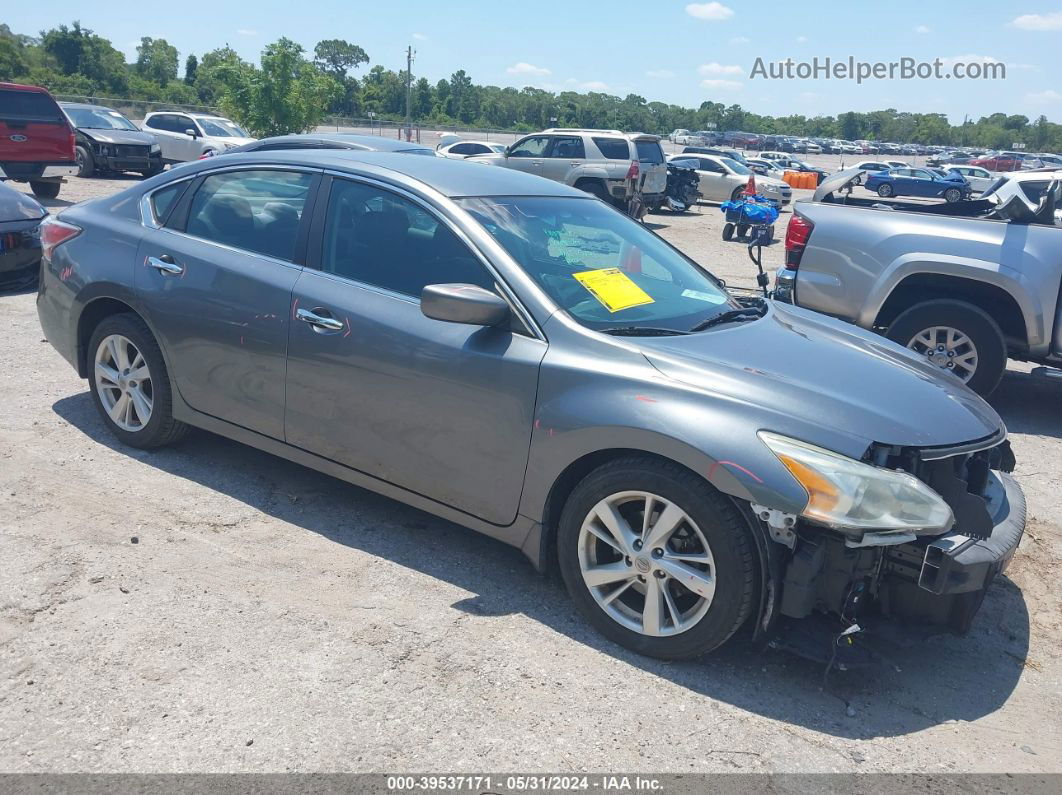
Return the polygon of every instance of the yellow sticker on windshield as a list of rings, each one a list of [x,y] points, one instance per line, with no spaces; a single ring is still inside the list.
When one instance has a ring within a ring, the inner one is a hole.
[[[655,300],[643,290],[622,271],[616,267],[577,273],[573,275],[591,294],[611,312],[615,312],[632,307],[651,303]]]

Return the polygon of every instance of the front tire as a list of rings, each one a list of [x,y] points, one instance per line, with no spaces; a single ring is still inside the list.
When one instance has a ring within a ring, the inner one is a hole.
[[[944,198],[947,203],[952,204],[959,202],[962,197],[961,191],[955,188],[952,188],[945,191],[943,195]]]
[[[95,172],[95,165],[93,155],[86,147],[78,146],[76,149],[76,161],[78,169],[77,176],[81,178],[91,178]]]
[[[186,434],[188,426],[174,419],[172,413],[172,394],[165,362],[157,342],[144,322],[133,314],[120,314],[105,318],[93,332],[88,346],[90,391],[97,409],[110,431],[123,443],[136,448],[149,449],[173,444]]]
[[[956,376],[981,396],[987,396],[996,388],[1006,368],[1007,354],[1005,339],[997,323],[985,312],[972,304],[956,300],[932,300],[917,305],[900,314],[889,327],[885,336],[925,357],[929,363]]]
[[[701,478],[677,464],[648,457],[632,456],[615,460],[591,472],[575,488],[564,505],[558,530],[559,567],[568,590],[579,611],[606,637],[638,653],[663,659],[687,659],[710,652],[728,640],[751,615],[756,581],[753,544],[747,524],[733,503]]]

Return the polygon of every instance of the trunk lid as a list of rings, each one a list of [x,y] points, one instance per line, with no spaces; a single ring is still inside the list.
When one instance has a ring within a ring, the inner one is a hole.
[[[666,192],[667,174],[667,165],[663,150],[656,135],[633,136],[642,178],[641,189],[643,193],[652,194],[659,194]]]

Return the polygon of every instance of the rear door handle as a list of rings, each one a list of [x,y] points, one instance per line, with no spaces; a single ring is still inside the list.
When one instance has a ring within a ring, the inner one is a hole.
[[[176,275],[181,275],[184,271],[184,267],[176,263],[170,255],[165,254],[160,257],[149,256],[146,261],[148,266],[154,268],[163,274]]]
[[[322,313],[328,311],[321,308],[317,308],[313,310],[303,309],[301,308],[296,310],[296,317],[300,320],[320,329],[332,331],[339,331],[343,330],[344,326],[343,322],[335,318],[317,313]]]

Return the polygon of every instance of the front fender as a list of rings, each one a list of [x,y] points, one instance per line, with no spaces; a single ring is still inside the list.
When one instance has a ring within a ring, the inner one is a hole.
[[[553,368],[548,355],[544,362],[520,513],[536,521],[545,522],[550,491],[569,467],[589,455],[610,451],[642,452],[672,460],[700,475],[716,488],[740,501],[762,504],[791,513],[799,513],[806,505],[807,493],[755,435],[760,426],[758,412],[736,413],[733,405],[706,400],[701,392],[683,387],[664,377],[641,356],[642,364],[616,368],[587,381],[584,373]]]

